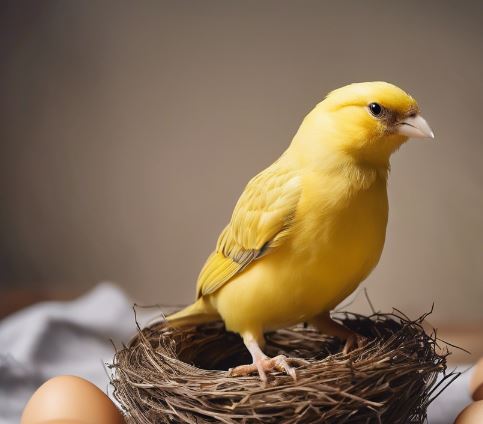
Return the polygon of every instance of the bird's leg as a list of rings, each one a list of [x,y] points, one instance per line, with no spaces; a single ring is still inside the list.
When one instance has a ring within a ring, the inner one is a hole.
[[[238,366],[229,370],[229,376],[244,376],[258,371],[260,378],[263,383],[266,383],[267,379],[266,373],[273,370],[284,372],[292,377],[296,382],[296,376],[295,369],[289,365],[288,360],[284,355],[279,355],[275,357],[271,358],[264,354],[260,347],[261,343],[263,347],[263,335],[257,338],[251,333],[247,333],[243,335],[244,343],[252,357],[253,363],[251,364]]]
[[[364,337],[333,320],[328,311],[313,318],[310,322],[316,329],[322,333],[332,336],[337,337],[345,342],[343,353],[346,354],[351,350],[362,346],[365,341]]]

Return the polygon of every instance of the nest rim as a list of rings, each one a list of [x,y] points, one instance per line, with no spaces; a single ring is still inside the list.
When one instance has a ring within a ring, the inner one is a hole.
[[[342,352],[343,343],[334,338],[322,335],[310,327],[297,326],[267,334],[267,354],[272,357],[276,352],[303,359],[306,363],[296,367],[297,381],[280,372],[272,373],[268,384],[263,388],[257,375],[230,377],[224,369],[247,361],[246,350],[238,336],[225,331],[222,323],[218,322],[183,328],[172,328],[160,322],[139,330],[129,344],[116,352],[112,365],[114,396],[123,408],[129,422],[144,424],[150,423],[271,422],[283,423],[342,422],[389,422],[394,423],[425,422],[427,406],[459,375],[454,372],[447,372],[446,357],[451,353],[436,336],[436,331],[426,332],[422,324],[428,313],[412,321],[398,310],[391,313],[374,313],[368,316],[345,312],[337,315],[339,322],[369,338],[365,345],[347,353]]]

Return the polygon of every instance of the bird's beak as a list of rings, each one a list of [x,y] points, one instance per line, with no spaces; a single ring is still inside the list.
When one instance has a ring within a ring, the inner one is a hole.
[[[426,121],[421,115],[418,114],[414,116],[409,117],[397,123],[397,133],[411,138],[434,138],[434,134],[432,130]]]

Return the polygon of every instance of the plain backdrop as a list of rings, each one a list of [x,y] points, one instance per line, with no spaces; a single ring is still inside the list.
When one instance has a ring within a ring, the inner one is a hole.
[[[285,149],[306,113],[331,90],[351,82],[383,79],[401,86],[416,98],[436,135],[435,141],[410,141],[393,158],[389,185],[390,215],[385,249],[380,262],[366,282],[371,300],[378,309],[399,308],[412,316],[425,312],[435,303],[435,320],[464,322],[483,321],[483,165],[482,2],[411,1],[397,2],[365,1],[170,1],[117,2],[7,1],[0,5],[0,278],[2,289],[29,287],[80,292],[102,280],[116,281],[141,303],[178,304],[192,301],[198,272],[215,243],[248,179],[275,160]],[[367,312],[366,300],[360,298],[353,307]]]

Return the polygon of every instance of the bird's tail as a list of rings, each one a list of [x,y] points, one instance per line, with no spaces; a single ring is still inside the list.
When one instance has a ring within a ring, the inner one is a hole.
[[[181,310],[166,317],[169,326],[176,327],[195,325],[215,321],[220,319],[220,316],[207,300],[202,297],[200,297],[197,301]]]

